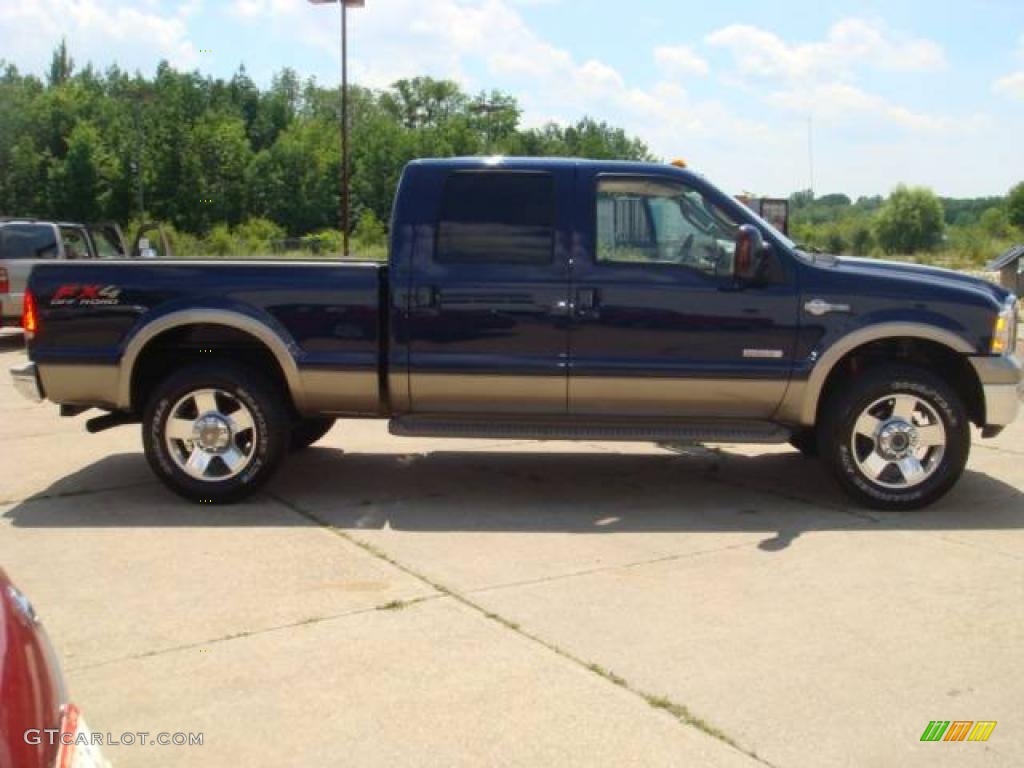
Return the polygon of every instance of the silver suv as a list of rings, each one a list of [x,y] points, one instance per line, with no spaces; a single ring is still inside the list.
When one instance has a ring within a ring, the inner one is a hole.
[[[0,305],[2,309],[2,326],[7,327],[20,323],[25,287],[32,268],[37,263],[58,259],[124,258],[126,251],[123,237],[117,225],[91,225],[30,219],[0,219]]]

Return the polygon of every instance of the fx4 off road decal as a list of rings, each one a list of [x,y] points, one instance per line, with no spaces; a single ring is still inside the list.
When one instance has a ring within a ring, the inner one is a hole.
[[[122,290],[114,285],[89,285],[68,284],[58,287],[50,301],[50,306],[106,306],[119,304]]]

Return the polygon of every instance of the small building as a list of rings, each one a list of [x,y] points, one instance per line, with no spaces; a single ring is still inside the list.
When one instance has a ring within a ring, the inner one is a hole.
[[[1013,247],[986,265],[986,270],[1000,273],[1000,282],[1001,286],[1020,296],[1024,290],[1024,244],[1020,244]]]

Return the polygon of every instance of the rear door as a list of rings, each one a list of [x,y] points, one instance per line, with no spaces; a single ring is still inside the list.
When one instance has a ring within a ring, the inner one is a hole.
[[[569,164],[552,172],[500,168],[452,170],[439,179],[439,201],[431,239],[420,239],[415,252],[409,299],[409,378],[412,412],[510,413],[565,414],[567,402],[568,247],[570,226],[558,213],[572,211],[573,171]]]
[[[0,224],[0,271],[0,284],[5,274],[8,288],[5,292],[0,292],[0,303],[2,303],[2,315],[6,325],[19,319],[22,311],[24,293],[32,266],[42,260],[56,259],[60,255],[56,227],[49,223],[19,223],[13,222]]]

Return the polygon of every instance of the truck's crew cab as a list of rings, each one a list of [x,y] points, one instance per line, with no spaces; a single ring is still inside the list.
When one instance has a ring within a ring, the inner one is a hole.
[[[169,487],[190,499],[220,502],[242,498],[266,479],[288,452],[318,440],[337,416],[390,418],[393,434],[659,441],[792,442],[806,453],[820,451],[846,490],[862,503],[894,510],[922,506],[940,497],[958,480],[969,455],[971,422],[990,437],[1015,418],[1021,391],[1021,365],[1014,356],[1016,299],[995,285],[939,269],[807,254],[702,177],[672,166],[567,160],[480,158],[413,162],[403,173],[392,214],[390,264],[311,262],[109,262],[45,264],[33,271],[26,309],[30,364],[12,373],[28,396],[56,401],[67,414],[94,406],[112,412],[91,421],[93,430],[124,421],[141,421],[145,451],[153,470]]]

